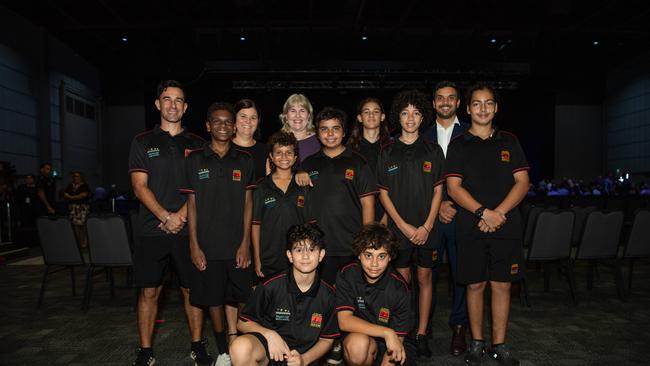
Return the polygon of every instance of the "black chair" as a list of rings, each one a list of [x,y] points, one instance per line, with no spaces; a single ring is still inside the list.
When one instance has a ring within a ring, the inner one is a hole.
[[[579,245],[584,229],[587,218],[590,213],[595,211],[598,209],[594,206],[582,207],[571,207],[571,211],[575,214],[574,222],[572,238],[572,245],[577,247]]]
[[[574,213],[569,211],[555,212],[550,212],[546,211],[539,214],[536,220],[534,231],[528,252],[526,258],[527,263],[536,262],[542,262],[544,270],[544,291],[548,293],[550,285],[550,264],[556,262],[567,277],[570,291],[573,302],[576,303],[575,286],[575,279],[573,273],[572,263],[570,259],[571,251],[571,242],[574,219]],[[525,305],[530,306],[528,299],[528,291],[526,279],[524,277],[522,284]]]
[[[629,261],[628,282],[628,289],[629,287],[631,290],[633,267],[635,259],[650,257],[650,211],[646,210],[640,210],[636,212],[623,257]]]
[[[524,232],[524,240],[523,244],[524,248],[528,248],[532,240],[535,226],[537,219],[538,215],[544,210],[540,207],[532,206],[528,211],[526,218],[526,222]]]
[[[593,287],[593,275],[596,264],[603,265],[611,269],[614,275],[618,295],[621,300],[625,300],[626,297],[621,264],[618,254],[618,249],[623,221],[624,215],[622,211],[616,211],[607,213],[602,211],[593,211],[587,218],[584,230],[576,255],[576,260],[584,260],[588,262],[587,289],[592,291]]]
[[[125,222],[120,216],[116,215],[89,217],[86,224],[88,233],[89,264],[86,275],[86,283],[82,308],[84,311],[88,311],[91,294],[93,277],[96,267],[104,267],[107,273],[110,284],[111,297],[115,297],[115,291],[114,278],[112,269],[118,267],[124,267],[128,269],[129,279],[133,264],[132,255],[129,243],[128,234]]]
[[[85,264],[84,260],[79,248],[70,222],[67,217],[39,217],[37,220],[37,227],[43,254],[45,266],[41,287],[38,299],[38,307],[42,306],[48,275],[66,269],[70,269],[71,279],[72,295],[76,297],[75,266],[81,266]],[[51,269],[56,266],[62,267],[54,270]]]

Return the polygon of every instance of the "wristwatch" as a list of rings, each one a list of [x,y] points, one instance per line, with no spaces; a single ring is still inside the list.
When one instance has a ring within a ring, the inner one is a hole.
[[[486,207],[484,206],[482,206],[475,210],[474,215],[480,219],[482,219],[484,212],[486,209]]]

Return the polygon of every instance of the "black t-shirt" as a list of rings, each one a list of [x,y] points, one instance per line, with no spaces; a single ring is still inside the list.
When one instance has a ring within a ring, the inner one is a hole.
[[[254,168],[253,161],[249,154],[231,146],[223,158],[214,152],[208,143],[201,149],[192,151],[186,160],[186,181],[180,191],[195,195],[197,223],[197,242],[208,260],[223,260],[234,259],[243,237],[243,219],[246,191],[255,188],[254,181]]]
[[[90,194],[90,190],[89,186],[85,183],[80,184],[75,190],[75,188],[71,182],[66,188],[65,193],[72,196],[73,195],[77,195],[85,192],[89,194]],[[89,196],[88,194],[85,198],[75,199],[70,200],[69,203],[72,204],[85,204],[89,202]]]
[[[390,198],[400,216],[408,223],[416,227],[423,225],[429,215],[435,187],[443,182],[443,174],[444,155],[442,150],[438,144],[430,143],[421,136],[411,144],[406,144],[397,139],[383,147],[378,161],[378,180],[379,188],[387,191]],[[389,226],[400,239],[402,243],[411,243],[397,227],[394,221],[389,216]],[[435,240],[436,220],[434,220],[434,225],[426,243],[422,247],[433,249]]]
[[[320,338],[336,338],[340,336],[335,308],[336,297],[334,288],[323,280],[319,280],[317,272],[316,278],[310,289],[303,293],[298,287],[293,276],[293,269],[289,269],[257,286],[252,297],[245,305],[240,315],[241,321],[253,321],[268,329],[273,329],[278,333],[291,349],[296,349],[301,355],[314,346]]]
[[[308,198],[306,187],[299,187],[292,178],[286,193],[276,186],[270,174],[259,181],[253,194],[253,225],[260,225],[260,254],[262,266],[262,272],[267,275],[279,272],[287,268],[289,264],[286,254],[287,232],[291,226],[304,223],[308,219],[305,210]]]
[[[56,183],[53,177],[46,177],[41,175],[37,180],[36,185],[37,192],[42,189],[49,204],[52,208],[56,208]],[[43,215],[47,214],[47,207],[42,203],[41,199],[37,197],[36,201],[37,205],[36,206],[39,214]]]
[[[157,125],[153,129],[138,135],[132,141],[129,157],[129,173],[142,172],[147,174],[147,186],[153,193],[159,204],[168,211],[175,212],[179,210],[185,202],[185,198],[179,191],[184,180],[185,168],[185,157],[190,150],[200,148],[205,142],[202,138],[185,130],[179,134],[172,136]],[[138,224],[140,228],[140,236],[163,236],[168,235],[158,228],[160,222],[158,218],[141,203],[138,218]],[[187,226],[179,234],[187,236]]]
[[[446,169],[445,177],[458,177],[462,179],[462,186],[482,205],[490,209],[495,209],[505,198],[514,184],[514,173],[525,170],[529,170],[527,160],[516,136],[508,132],[495,130],[491,137],[484,140],[477,136],[472,135],[469,131],[451,141],[447,152]],[[474,214],[458,206],[457,221],[457,229],[460,234],[476,237],[483,237],[507,239],[520,239],[522,234],[522,224],[520,211],[517,206],[508,213],[506,223],[493,233],[482,233],[477,227],[478,219]]]
[[[331,158],[324,154],[322,150],[307,158],[302,164],[302,170],[308,172],[314,186],[310,192],[309,213],[316,221],[325,234],[325,239],[328,256],[345,256],[352,255],[351,245],[354,235],[362,229],[362,209],[360,199],[363,197],[377,194],[376,179],[364,158],[350,148],[346,148],[342,153],[335,157]]]
[[[253,159],[255,168],[255,182],[262,178],[266,176],[266,163],[269,153],[267,146],[264,143],[256,142],[255,144],[249,147],[243,147],[238,145],[234,143],[232,144],[238,149],[244,151],[250,154]]]
[[[369,142],[369,141],[362,137],[359,142],[359,147],[357,151],[365,158],[373,173],[376,176],[377,163],[381,147],[379,140],[373,143]],[[375,221],[380,221],[384,214],[383,207],[377,198],[375,201]]]
[[[405,280],[389,265],[385,273],[375,284],[369,284],[365,279],[363,270],[360,264],[355,262],[345,266],[337,275],[336,284],[336,312],[347,311],[352,311],[354,315],[368,322],[393,329],[400,336],[406,336],[413,328],[413,310],[411,306],[411,293]]]

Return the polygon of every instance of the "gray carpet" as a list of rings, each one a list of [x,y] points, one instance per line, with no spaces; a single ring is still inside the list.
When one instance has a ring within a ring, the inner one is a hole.
[[[77,268],[77,297],[71,296],[69,271],[54,273],[49,280],[44,304],[40,310],[35,307],[43,266],[38,264],[0,266],[0,358],[0,365],[127,365],[133,360],[137,339],[134,305],[134,290],[125,287],[124,269],[116,274],[118,287],[115,298],[111,298],[103,273],[96,276],[90,311],[84,314],[80,310],[84,270]],[[593,291],[586,292],[585,265],[578,266],[577,273],[579,305],[571,304],[566,282],[555,274],[552,278],[550,292],[544,294],[541,274],[531,270],[528,274],[531,308],[520,306],[518,299],[513,298],[508,343],[524,365],[647,365],[645,353],[650,342],[650,263],[640,262],[635,265],[634,284],[627,303],[618,300],[612,276],[605,268],[601,268]],[[189,337],[181,305],[180,291],[170,286],[165,294],[160,316],[165,322],[157,325],[155,339],[155,354],[159,365],[192,365],[189,356]],[[419,365],[464,365],[462,358],[447,355],[451,333],[446,324],[450,302],[447,292],[447,286],[444,273],[438,287],[439,299],[431,343],[435,357],[428,360],[418,360]],[[206,323],[206,334],[209,334],[211,353],[217,353],[213,338],[209,331],[210,325]],[[487,360],[484,365],[497,365],[493,361]]]

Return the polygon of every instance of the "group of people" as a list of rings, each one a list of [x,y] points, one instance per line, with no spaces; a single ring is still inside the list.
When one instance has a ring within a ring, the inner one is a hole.
[[[208,142],[184,129],[181,119],[188,106],[182,84],[169,80],[159,83],[155,105],[160,112],[160,124],[134,138],[129,156],[129,170],[135,195],[141,203],[138,221],[140,238],[134,252],[135,282],[141,289],[138,301],[138,326],[140,345],[134,365],[154,365],[152,338],[164,273],[172,263],[179,277],[192,342],[190,354],[196,365],[214,365],[203,337],[204,311],[211,317],[219,354],[216,365],[317,364],[324,361],[357,365],[416,364],[416,357],[432,357],[427,339],[431,326],[438,266],[447,252],[455,288],[449,324],[452,330],[451,354],[464,356],[465,363],[478,366],[487,354],[502,364],[519,365],[505,344],[510,298],[510,282],[520,279],[524,271],[521,243],[521,219],[517,206],[528,192],[528,165],[517,137],[492,125],[498,109],[498,94],[489,84],[477,84],[467,91],[466,109],[472,125],[459,122],[460,92],[454,82],[441,82],[435,87],[432,104],[424,93],[413,90],[399,92],[387,114],[378,98],[363,99],[345,145],[349,120],[342,110],[328,106],[315,114],[307,97],[296,93],[286,100],[280,118],[284,127],[270,137],[266,146],[257,140],[260,112],[253,100],[245,99],[232,105],[218,101],[207,108],[205,127],[211,138]],[[491,289],[492,343],[485,344],[483,326],[484,292],[488,282]],[[472,342],[466,343],[466,328],[470,329]]]

